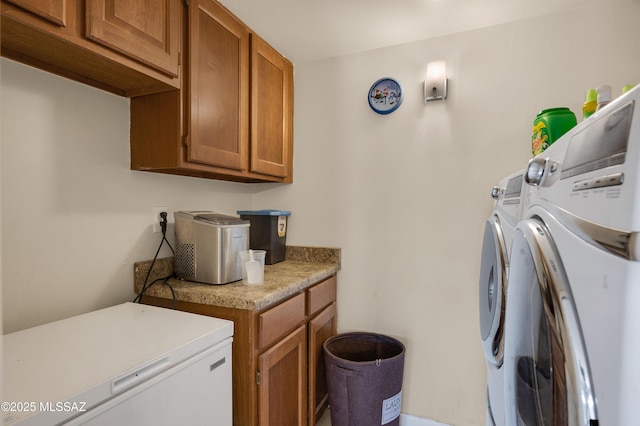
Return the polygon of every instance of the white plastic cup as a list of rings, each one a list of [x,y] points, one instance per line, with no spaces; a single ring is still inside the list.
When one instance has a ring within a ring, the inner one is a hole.
[[[264,250],[252,250],[253,252],[254,260],[258,261],[261,267],[262,273],[259,281],[255,282],[249,282],[247,278],[247,272],[246,263],[250,260],[249,251],[239,251],[240,257],[242,276],[242,283],[250,285],[259,285],[263,284],[264,280],[264,271],[266,251]]]

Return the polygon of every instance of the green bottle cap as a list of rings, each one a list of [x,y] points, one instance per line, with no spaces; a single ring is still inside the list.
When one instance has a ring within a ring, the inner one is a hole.
[[[632,89],[632,88],[636,86],[633,84],[629,85],[625,85],[622,89],[622,94],[626,93],[627,92]]]
[[[597,101],[597,93],[596,89],[589,89],[586,93],[585,98],[585,102]]]
[[[583,114],[583,118],[587,118],[592,115],[595,111],[597,106],[597,93],[596,89],[589,89],[585,95],[585,101],[582,108]]]

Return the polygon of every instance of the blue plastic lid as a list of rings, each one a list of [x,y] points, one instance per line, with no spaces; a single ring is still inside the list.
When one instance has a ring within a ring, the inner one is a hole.
[[[237,214],[242,215],[250,215],[271,216],[291,216],[291,211],[276,210],[268,209],[262,210],[243,210],[237,211]]]

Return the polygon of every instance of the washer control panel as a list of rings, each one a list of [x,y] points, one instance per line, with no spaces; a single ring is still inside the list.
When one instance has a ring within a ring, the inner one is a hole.
[[[574,191],[578,191],[597,188],[620,185],[624,182],[624,173],[616,173],[614,174],[608,175],[600,177],[581,180],[574,182],[572,189]]]

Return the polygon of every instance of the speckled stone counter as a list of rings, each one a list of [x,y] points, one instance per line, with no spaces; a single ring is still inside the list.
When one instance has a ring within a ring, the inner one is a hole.
[[[311,285],[323,280],[339,271],[341,264],[341,250],[336,248],[327,248],[292,246],[286,246],[285,261],[272,265],[265,265],[264,283],[260,285],[246,285],[239,281],[223,285],[213,285],[174,279],[170,279],[166,282],[173,288],[176,300],[229,308],[248,310],[260,310],[301,291]],[[157,259],[147,282],[171,275],[173,271],[173,257]],[[142,289],[151,261],[143,261],[134,264],[134,291],[138,294]],[[161,280],[146,290],[145,295],[168,299],[173,299],[171,289],[163,284]]]

